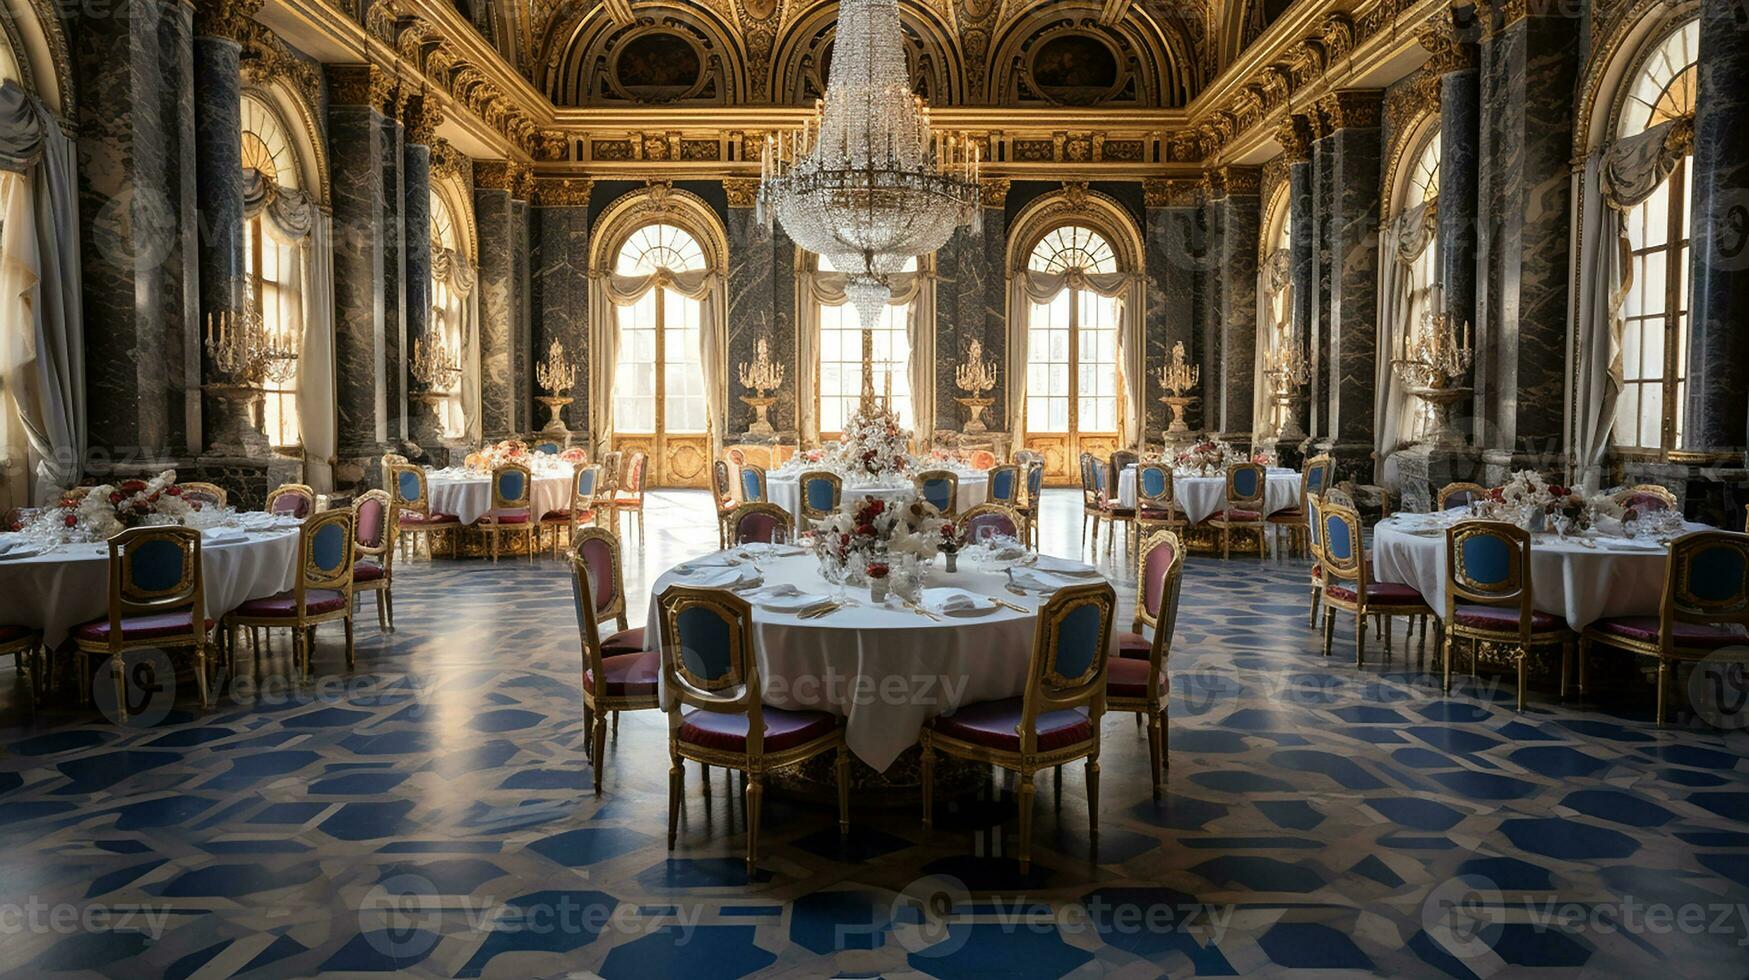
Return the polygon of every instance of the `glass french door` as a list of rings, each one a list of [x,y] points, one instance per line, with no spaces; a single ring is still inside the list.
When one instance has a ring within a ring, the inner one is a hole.
[[[650,459],[649,486],[700,487],[708,485],[710,465],[708,422],[700,347],[702,304],[666,286],[651,289],[634,304],[618,308],[620,340],[614,387],[614,447],[627,455],[642,450]],[[623,275],[647,275],[661,268],[676,273],[704,267],[704,254],[691,234],[673,225],[657,224],[635,230],[621,248],[616,268]]]
[[[1043,454],[1047,480],[1055,483],[1076,482],[1079,474],[1076,462],[1083,451],[1106,457],[1119,445],[1118,392],[1118,300],[1072,285],[1045,303],[1031,303],[1028,312],[1026,414],[1025,447]],[[1033,250],[1028,268],[1043,272],[1109,273],[1117,271],[1115,254],[1104,237],[1091,229],[1070,224],[1047,233]]]

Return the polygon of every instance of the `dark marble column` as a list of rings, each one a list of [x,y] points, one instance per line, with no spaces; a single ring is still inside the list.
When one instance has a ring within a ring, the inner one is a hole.
[[[975,324],[979,318],[977,311],[978,295],[982,295],[983,346],[986,359],[994,361],[1004,375],[1007,369],[1009,319],[1007,266],[1008,230],[1006,199],[1011,184],[1007,178],[987,178],[983,180],[981,225],[982,261],[976,261],[976,247],[966,253],[971,258],[960,267],[960,313],[966,324]],[[1011,408],[1007,383],[1000,383],[987,395],[995,401],[983,414],[992,433],[1008,433]],[[951,398],[964,394],[954,387],[946,400],[938,399],[938,412],[948,407],[963,411]],[[952,386],[951,367],[947,381]]]
[[[442,120],[435,107],[418,100],[411,105],[405,122],[402,152],[402,242],[404,282],[404,335],[408,357],[414,340],[438,341],[433,329],[432,307],[431,174],[435,128]],[[439,446],[444,436],[436,402],[425,396],[417,381],[409,377],[405,410],[408,416],[408,438],[428,454]]]
[[[1164,432],[1173,417],[1169,407],[1157,399],[1164,394],[1157,381],[1163,367],[1170,363],[1173,346],[1183,343],[1186,359],[1193,362],[1197,341],[1196,279],[1209,261],[1198,206],[1201,182],[1185,178],[1152,178],[1144,182],[1147,292],[1145,313],[1144,396],[1143,442],[1168,439]],[[1189,437],[1187,433],[1171,437],[1180,441]],[[1187,410],[1185,423],[1193,416]]]
[[[1477,270],[1481,120],[1481,89],[1475,47],[1448,23],[1427,42],[1433,54],[1427,70],[1438,77],[1440,104],[1439,204],[1437,218],[1437,239],[1441,309],[1453,324],[1477,323]],[[1459,431],[1470,437],[1475,423],[1459,421],[1472,418],[1472,405],[1467,401],[1452,406],[1452,418]]]
[[[1218,398],[1218,421],[1212,423],[1222,439],[1237,445],[1250,445],[1255,433],[1256,360],[1258,331],[1257,288],[1261,226],[1260,169],[1253,167],[1229,166],[1223,169],[1220,183],[1225,195],[1218,202],[1221,230],[1219,267],[1220,325],[1222,340],[1218,390],[1210,389]]]
[[[796,317],[785,314],[778,301],[778,268],[793,268],[797,259],[795,247],[774,227],[770,233],[756,218],[755,201],[757,181],[751,178],[730,178],[723,180],[728,206],[726,226],[731,259],[726,284],[728,299],[728,342],[727,430],[723,438],[732,443],[772,439],[795,442],[799,424],[797,382],[799,373],[813,368],[797,361]],[[750,433],[758,412],[740,399],[757,393],[740,385],[736,365],[754,360],[759,340],[768,342],[770,359],[785,366],[784,385],[770,394],[778,400],[767,411],[772,433]],[[793,297],[793,282],[788,294]]]
[[[382,229],[384,256],[383,288],[385,319],[385,358],[391,369],[386,378],[387,422],[390,439],[412,453],[410,419],[405,396],[413,384],[409,369],[412,336],[408,328],[407,291],[407,227],[403,221],[406,203],[405,130],[399,115],[404,105],[397,95],[377,121],[384,152],[381,161],[383,195],[378,227]],[[428,225],[421,238],[429,239]]]
[[[385,268],[388,236],[382,223],[388,191],[384,183],[385,162],[400,151],[385,132],[383,112],[393,82],[379,70],[363,66],[329,66],[328,130],[334,230],[335,345],[338,417],[337,488],[351,488],[377,484],[377,459],[389,443],[389,362],[386,350]]]
[[[511,378],[513,368],[512,335],[514,330],[513,247],[511,189],[517,178],[517,165],[503,161],[477,162],[474,202],[478,250],[479,335],[481,390],[480,407],[483,436],[487,441],[511,436],[515,419],[515,394]]]
[[[1381,95],[1378,91],[1344,90],[1329,95],[1322,106],[1331,128],[1329,155],[1331,186],[1329,233],[1331,257],[1328,406],[1331,418],[1324,445],[1335,457],[1343,473],[1371,481],[1375,428],[1375,395],[1377,384],[1378,218],[1381,201]]]
[[[1197,295],[1197,342],[1193,359],[1200,371],[1199,399],[1192,407],[1192,425],[1212,437],[1220,434],[1222,422],[1222,397],[1221,388],[1225,333],[1222,300],[1223,272],[1220,268],[1221,257],[1225,254],[1223,201],[1225,194],[1218,171],[1204,173],[1198,211],[1203,227],[1206,260],[1198,274]]]
[[[1332,352],[1331,294],[1333,278],[1331,219],[1335,189],[1333,166],[1335,157],[1333,140],[1325,117],[1320,109],[1314,107],[1304,115],[1311,138],[1311,202],[1310,206],[1311,288],[1309,292],[1309,327],[1306,339],[1310,356],[1310,379],[1307,392],[1307,452],[1322,452],[1334,438],[1331,426]]]
[[[1480,127],[1478,286],[1476,337],[1476,410],[1488,481],[1499,481],[1509,468],[1559,469],[1564,419],[1572,205],[1571,172],[1574,88],[1580,60],[1580,36],[1571,19],[1554,9],[1529,13],[1521,6],[1482,43],[1482,123]]]
[[[1742,455],[1749,444],[1749,271],[1749,27],[1742,4],[1731,0],[1703,0],[1701,7],[1699,69],[1692,185],[1691,322],[1684,449]]]
[[[77,41],[73,69],[80,80],[77,114],[78,189],[86,359],[86,390],[90,453],[85,461],[87,473],[133,472],[184,453],[201,430],[201,346],[196,248],[197,174],[192,60],[193,8],[147,0],[116,0],[96,12],[68,12]]]
[[[532,175],[524,171],[525,178],[513,189],[510,212],[511,253],[512,401],[516,414],[512,423],[512,432],[529,434],[536,426],[535,378],[534,363],[538,356],[534,346],[534,332],[531,318],[530,255],[531,199],[533,195]]]
[[[1309,122],[1303,117],[1290,117],[1281,132],[1284,150],[1288,164],[1290,255],[1292,304],[1290,312],[1294,340],[1305,353],[1308,365],[1314,361],[1309,339],[1313,336],[1317,285],[1314,204],[1314,177],[1311,159],[1311,130]],[[1310,433],[1311,382],[1297,390],[1291,411],[1292,425],[1302,433]],[[1281,447],[1301,452],[1302,446]]]
[[[589,178],[556,178],[538,181],[531,222],[530,277],[531,320],[534,328],[533,350],[539,363],[554,341],[561,343],[570,362],[578,367],[575,388],[567,394],[574,401],[561,409],[560,419],[574,442],[588,439],[589,287],[588,273],[590,233],[588,208],[593,185]],[[534,420],[537,427],[547,424],[544,405]]]

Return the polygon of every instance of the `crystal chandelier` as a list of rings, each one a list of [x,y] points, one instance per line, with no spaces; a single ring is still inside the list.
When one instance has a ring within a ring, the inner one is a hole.
[[[846,292],[865,330],[877,324],[891,292],[889,280],[912,257],[929,254],[943,247],[958,227],[978,224],[980,148],[962,134],[934,133],[925,102],[911,92],[900,27],[898,0],[841,0],[826,94],[802,129],[769,136],[761,159],[760,218],[768,227],[774,215],[797,246],[829,258],[835,268],[847,274]]]

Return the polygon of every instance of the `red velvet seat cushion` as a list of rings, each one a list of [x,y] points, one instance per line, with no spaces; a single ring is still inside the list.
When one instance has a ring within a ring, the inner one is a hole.
[[[274,596],[246,601],[236,610],[237,614],[246,617],[292,617],[296,615],[295,592],[287,591]],[[344,609],[350,598],[339,591],[312,589],[306,593],[306,613],[312,615],[326,613]]]
[[[451,514],[432,514],[428,515],[415,512],[404,512],[396,518],[400,524],[417,525],[448,524],[459,523],[459,516]]]
[[[830,734],[837,724],[833,715],[817,711],[793,711],[766,706],[763,710],[764,729],[763,750],[768,753],[790,749]],[[684,715],[679,732],[680,740],[705,748],[729,752],[746,752],[748,717],[743,714],[729,714],[693,710]]]
[[[1371,604],[1382,606],[1424,604],[1424,598],[1414,587],[1400,583],[1372,582],[1367,583],[1367,601]],[[1356,602],[1355,582],[1332,583],[1326,586],[1326,595],[1339,601]]]
[[[503,513],[482,516],[479,523],[484,524],[519,525],[529,523],[531,517],[528,511],[507,511]]]
[[[1297,506],[1272,513],[1269,518],[1271,520],[1287,522],[1292,521],[1303,521],[1305,515]]]
[[[1500,631],[1512,631],[1517,629],[1519,614],[1517,608],[1474,605],[1458,605],[1455,609],[1455,620],[1458,625]],[[1533,611],[1531,631],[1538,633],[1554,631],[1566,628],[1564,618],[1539,611]]]
[[[1230,508],[1222,512],[1218,512],[1212,519],[1232,522],[1257,522],[1263,519],[1261,512],[1236,508]]]
[[[187,609],[175,612],[125,617],[121,620],[123,640],[128,641],[189,635],[191,631],[191,612]],[[109,642],[111,633],[109,617],[105,617],[79,626],[73,631],[76,639],[94,642]],[[209,619],[205,624],[207,631],[213,628],[213,621]]]
[[[1108,660],[1108,675],[1107,692],[1109,696],[1125,698],[1146,698],[1148,694],[1148,683],[1151,664],[1147,659],[1121,659]],[[1161,690],[1163,694],[1169,690],[1169,681],[1163,677]]]
[[[1006,699],[976,703],[959,708],[954,714],[938,716],[930,721],[933,730],[952,738],[1000,750],[1019,751],[1021,742],[1016,728],[1021,722],[1023,706],[1020,696]],[[1086,715],[1079,710],[1049,711],[1038,718],[1038,750],[1047,751],[1092,739],[1092,727]]]
[[[1185,517],[1183,512],[1175,508],[1171,509],[1157,508],[1141,508],[1138,512],[1141,519],[1166,521],[1181,520]]]
[[[359,583],[379,581],[385,577],[385,570],[383,566],[375,562],[365,561],[358,561],[354,567],[354,582]]]
[[[0,645],[19,641],[32,634],[32,630],[22,626],[14,626],[0,625]]]
[[[542,523],[549,522],[569,522],[572,516],[570,510],[554,510],[544,514],[541,519]]]
[[[646,631],[641,627],[615,633],[603,639],[601,645],[604,656],[628,653],[639,653],[645,650],[644,636]]]
[[[1151,656],[1151,641],[1145,636],[1139,633],[1125,631],[1118,634],[1118,641],[1119,653],[1121,657],[1147,659]]]
[[[593,669],[584,672],[584,684],[590,693],[600,696],[614,697],[644,695],[654,695],[657,690],[657,678],[659,667],[659,660],[656,651],[603,657],[603,665],[606,681],[606,692],[598,689]]]
[[[1740,627],[1718,626],[1677,621],[1674,625],[1674,639],[1679,648],[1711,649],[1749,642],[1749,638]],[[1660,623],[1658,617],[1621,617],[1595,621],[1592,628],[1606,634],[1646,643],[1658,643]]]

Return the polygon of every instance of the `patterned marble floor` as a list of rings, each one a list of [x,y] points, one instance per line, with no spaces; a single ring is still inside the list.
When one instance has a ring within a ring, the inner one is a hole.
[[[744,813],[720,771],[708,802],[693,769],[678,849],[664,849],[665,725],[656,714],[627,715],[609,745],[605,795],[594,796],[581,742],[576,633],[558,563],[415,562],[396,574],[400,632],[386,639],[362,624],[357,671],[345,673],[335,630],[321,640],[315,686],[228,688],[218,708],[202,714],[187,692],[149,727],[116,727],[92,710],[52,704],[31,719],[12,685],[0,682],[0,965],[15,975],[270,977],[387,971],[450,977],[607,976],[1121,976],[1277,974],[1313,969],[1415,976],[1624,975],[1743,976],[1749,953],[1749,736],[1695,725],[1652,728],[1649,690],[1634,679],[1602,705],[1555,706],[1546,691],[1521,715],[1503,677],[1443,696],[1412,655],[1355,669],[1352,627],[1338,628],[1338,656],[1325,661],[1306,619],[1303,564],[1191,559],[1173,671],[1170,793],[1150,799],[1145,739],[1125,717],[1106,721],[1098,847],[1090,846],[1081,769],[1041,780],[1034,870],[1023,878],[1002,848],[1015,816],[1009,791],[952,806],[926,834],[913,811],[853,800],[853,835],[840,844],[831,812],[767,795],[762,864],[750,880],[740,859]],[[641,623],[645,583],[665,566],[715,546],[708,501],[701,494],[654,494],[645,541],[630,548],[632,621]],[[1079,503],[1066,491],[1046,501],[1046,550],[1077,554]],[[1126,622],[1135,583],[1120,572]]]

